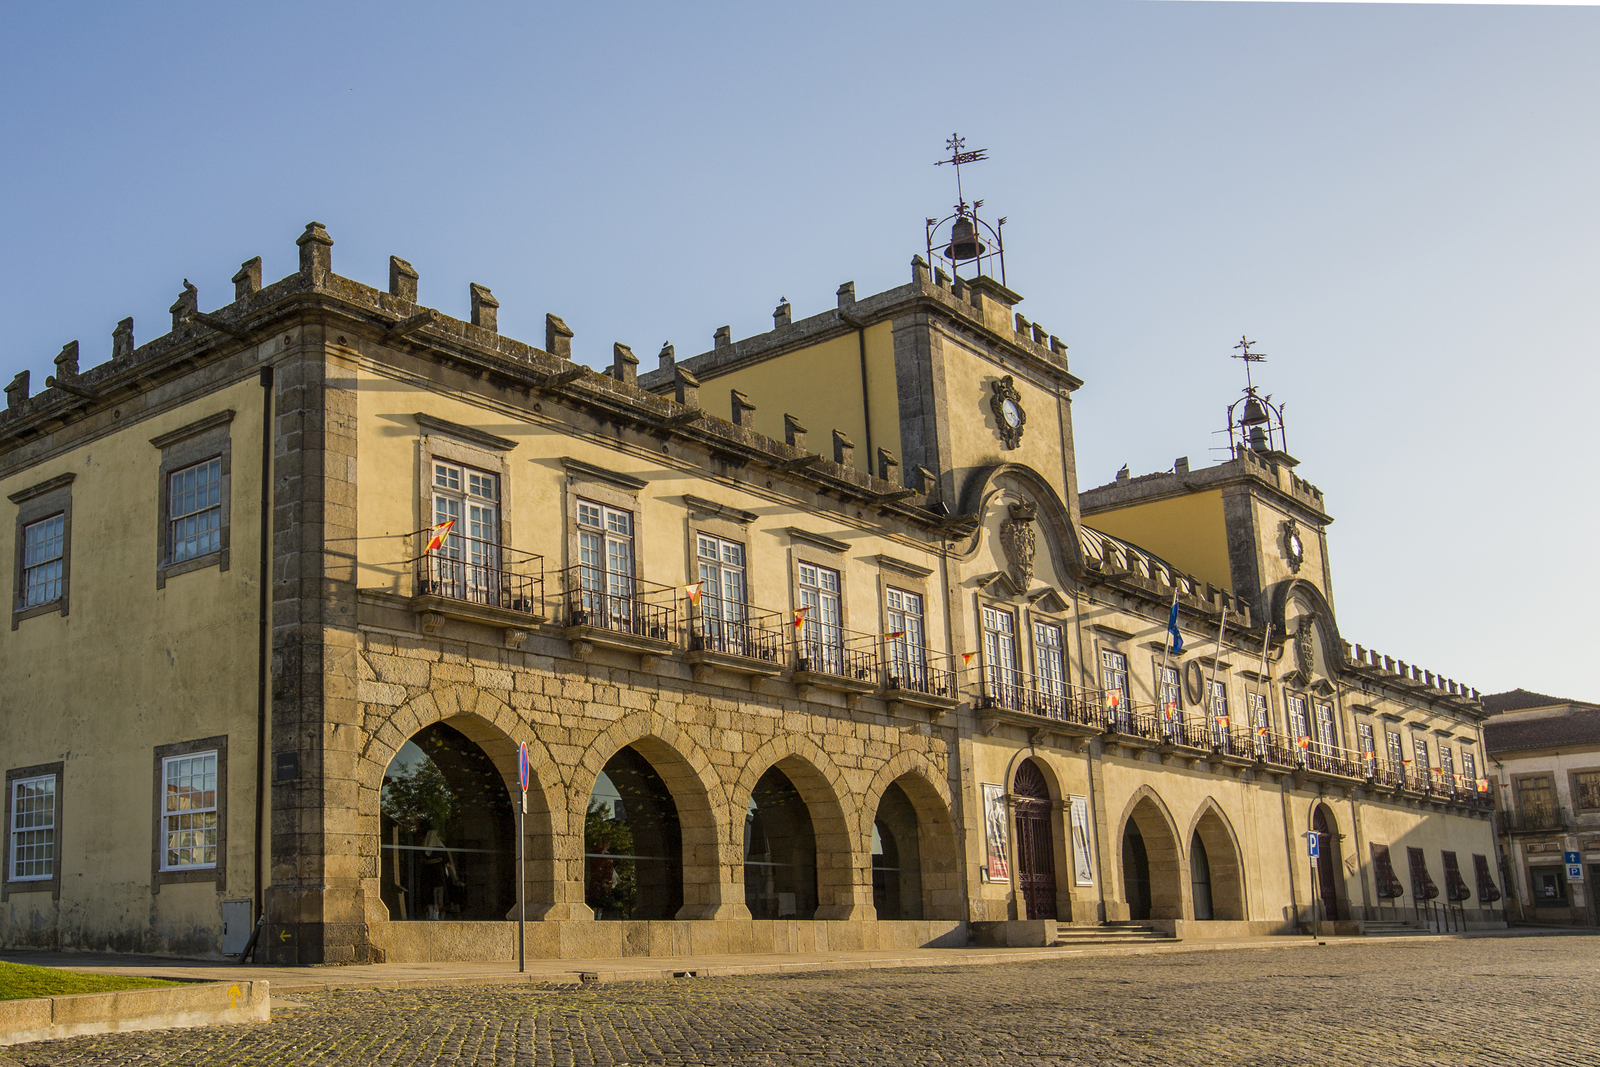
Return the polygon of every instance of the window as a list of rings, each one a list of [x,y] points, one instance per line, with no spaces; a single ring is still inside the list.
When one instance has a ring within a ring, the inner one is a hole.
[[[1413,738],[1413,747],[1415,763],[1413,770],[1425,787],[1431,784],[1431,764],[1427,740],[1424,736],[1416,735]]]
[[[1460,904],[1471,898],[1471,892],[1460,872],[1458,857],[1454,851],[1441,851],[1446,884],[1446,898],[1453,903]]]
[[[180,870],[215,866],[217,861],[217,752],[206,752],[165,759],[162,764],[163,780],[163,870]]]
[[[1158,666],[1158,691],[1163,721],[1169,724],[1169,729],[1176,729],[1183,721],[1182,691],[1179,668],[1172,666]]]
[[[1478,778],[1476,767],[1475,755],[1470,749],[1462,749],[1461,756],[1462,774],[1464,786],[1469,790],[1474,792],[1478,791]]]
[[[1338,746],[1334,710],[1332,703],[1317,702],[1315,706],[1316,722],[1316,741],[1319,752],[1325,756],[1333,757]]]
[[[1040,694],[1049,704],[1052,711],[1059,713],[1064,709],[1067,694],[1066,661],[1062,629],[1059,625],[1043,622],[1035,622],[1034,629],[1035,651],[1035,667]]]
[[[432,462],[432,506],[434,527],[453,520],[453,527],[428,562],[428,575],[432,593],[456,599],[499,606],[501,595],[501,557],[499,519],[499,476],[453,463]]]
[[[1384,899],[1398,898],[1404,895],[1404,887],[1394,872],[1388,846],[1384,844],[1371,843],[1370,847],[1373,861],[1374,880],[1378,897]]]
[[[1565,906],[1567,902],[1565,872],[1563,867],[1546,865],[1529,868],[1533,893],[1532,898],[1535,906]]]
[[[1403,764],[1405,760],[1403,742],[1400,734],[1390,731],[1385,731],[1388,759],[1395,770],[1403,770]]]
[[[12,627],[16,629],[21,620],[37,615],[52,613],[67,614],[70,564],[71,522],[71,486],[75,475],[67,473],[13,494],[8,498],[17,505]]]
[[[632,617],[635,587],[634,525],[632,512],[580,498],[577,502],[580,603],[591,625],[628,627]]]
[[[1297,758],[1303,763],[1310,740],[1310,731],[1306,701],[1303,697],[1290,694],[1286,696],[1286,709],[1290,734],[1298,749]]]
[[[923,597],[919,594],[889,586],[886,592],[886,611],[889,635],[887,645],[890,673],[902,688],[925,689],[927,685],[927,672],[923,609]]]
[[[1361,751],[1360,755],[1366,774],[1370,777],[1375,776],[1377,764],[1374,727],[1369,723],[1357,723],[1358,738]]]
[[[1021,707],[1021,679],[1019,669],[1014,615],[1010,611],[984,605],[982,612],[984,639],[986,689],[991,699],[1006,707]]]
[[[1129,723],[1131,714],[1131,701],[1126,656],[1119,652],[1101,649],[1102,682],[1108,711],[1119,723],[1125,726]]]
[[[10,881],[38,881],[53,878],[56,868],[56,774],[14,779],[11,784],[10,827]]]
[[[821,670],[834,674],[842,674],[844,669],[841,585],[839,571],[807,563],[801,563],[798,568],[799,580],[798,596],[800,609],[804,609],[802,657],[810,663],[810,669]]]
[[[231,466],[230,424],[235,412],[226,410],[150,440],[161,452],[159,479],[157,586],[162,588],[170,577],[215,565],[225,571],[229,566]]]
[[[1227,689],[1225,683],[1213,680],[1208,682],[1208,693],[1207,712],[1211,730],[1213,746],[1224,746],[1227,740],[1229,724]]]
[[[696,534],[697,578],[701,583],[700,603],[698,608],[701,631],[712,649],[742,655],[754,655],[744,623],[746,619],[746,578],[744,545],[707,534]]]
[[[227,803],[227,738],[223,736],[157,747],[154,752],[155,790],[155,824],[152,881],[157,893],[161,885],[177,882],[214,881],[222,887],[226,865]]]
[[[1439,748],[1440,773],[1438,777],[1443,785],[1447,788],[1459,788],[1460,783],[1456,781],[1454,766],[1453,752],[1447,745],[1441,742]]]
[[[1254,734],[1256,755],[1264,757],[1266,753],[1270,731],[1270,716],[1268,702],[1265,695],[1257,692],[1246,692],[1247,708]]]
[[[1536,775],[1516,778],[1517,806],[1528,828],[1543,826],[1554,827],[1556,823],[1556,805],[1552,779],[1547,775]]]
[[[1579,811],[1600,810],[1600,771],[1579,771],[1572,774],[1572,787],[1574,804]],[[1463,753],[1464,766],[1469,754]]]

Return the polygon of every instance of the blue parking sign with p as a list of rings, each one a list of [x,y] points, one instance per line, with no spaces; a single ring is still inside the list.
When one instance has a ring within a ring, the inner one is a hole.
[[[1309,858],[1316,859],[1320,857],[1320,835],[1315,832],[1308,832],[1306,836],[1307,838],[1307,854]]]

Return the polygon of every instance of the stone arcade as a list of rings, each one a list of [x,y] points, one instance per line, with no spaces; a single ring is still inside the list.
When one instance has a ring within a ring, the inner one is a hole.
[[[572,363],[576,331],[551,314],[542,349],[498,334],[495,295],[472,284],[470,323],[418,305],[418,271],[392,258],[387,292],[333,273],[331,237],[315,222],[300,236],[300,270],[264,287],[259,258],[243,264],[231,303],[208,313],[187,284],[166,335],[136,347],[131,320],[118,325],[110,361],[80,372],[75,341],[39,393],[19,374],[0,420],[0,487],[15,513],[0,529],[14,566],[12,622],[0,644],[7,829],[0,944],[209,955],[237,951],[262,913],[261,959],[302,963],[512,958],[518,745],[531,751],[526,877],[531,953],[568,956],[962,945],[971,937],[1049,939],[1055,927],[1135,920],[1187,937],[1377,922],[1500,923],[1475,692],[1342,639],[1333,607],[1324,500],[1280,448],[1240,445],[1230,461],[1077,491],[1066,346],[1014,310],[1021,298],[992,277],[959,278],[917,256],[905,285],[796,319],[783,302],[770,332],[735,342],[724,326],[707,353],[641,374],[630,346],[616,342],[608,373]],[[1167,615],[1175,602],[1184,650],[1168,652]],[[1320,835],[1320,867],[1307,860],[1306,834]]]

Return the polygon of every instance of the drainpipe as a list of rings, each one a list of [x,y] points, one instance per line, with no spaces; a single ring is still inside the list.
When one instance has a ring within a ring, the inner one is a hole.
[[[272,485],[272,467],[274,403],[274,368],[269,365],[261,369],[260,380],[263,391],[263,419],[260,479],[261,483],[258,572],[260,588],[259,592],[257,760],[255,798],[255,850],[254,901],[258,926],[264,916],[265,842],[263,823],[270,758],[268,736],[271,693],[270,680],[270,652]]]

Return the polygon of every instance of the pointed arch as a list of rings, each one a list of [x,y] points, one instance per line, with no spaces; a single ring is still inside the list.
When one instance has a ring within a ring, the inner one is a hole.
[[[857,854],[861,820],[852,794],[832,758],[805,735],[787,734],[772,738],[750,756],[729,794],[729,829],[736,839],[728,843],[743,857],[743,813],[761,777],[773,767],[785,774],[806,803],[815,833],[818,901],[817,919],[836,919],[854,916],[858,904],[855,871],[864,864],[871,866],[870,847],[865,858]]]
[[[1244,869],[1239,838],[1225,812],[1215,799],[1208,796],[1200,804],[1191,820],[1184,841],[1192,843],[1197,836],[1204,848],[1209,865],[1213,919],[1241,921],[1248,917]]]
[[[1129,876],[1134,857],[1129,853],[1128,830],[1131,824],[1141,841],[1148,867],[1150,919],[1181,919],[1187,914],[1187,866],[1176,823],[1164,801],[1149,785],[1141,785],[1130,797],[1117,824],[1121,830],[1116,838],[1120,861],[1113,867],[1119,878],[1120,898],[1131,907]]]
[[[951,793],[941,771],[926,754],[902,750],[880,768],[864,793],[859,809],[862,813],[853,854],[864,859],[854,875],[871,899],[871,845],[872,823],[890,783],[899,785],[917,813],[924,919],[965,919],[965,888],[962,881],[962,860],[951,814]]]

